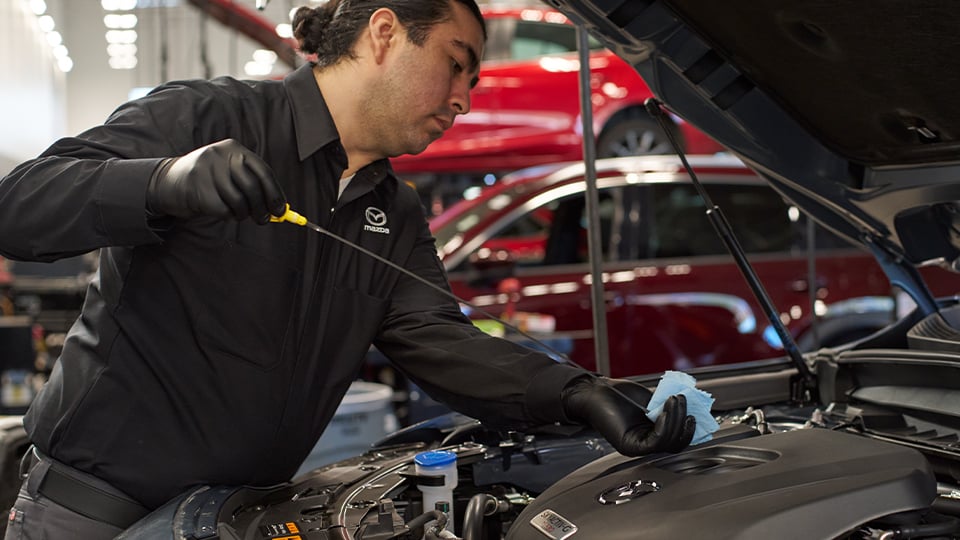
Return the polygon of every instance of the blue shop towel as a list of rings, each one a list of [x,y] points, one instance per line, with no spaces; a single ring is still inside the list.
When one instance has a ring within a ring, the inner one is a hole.
[[[698,444],[708,441],[712,438],[712,433],[718,429],[719,425],[711,414],[711,410],[714,399],[711,394],[696,388],[696,379],[685,372],[667,371],[661,378],[648,405],[647,417],[654,421],[661,412],[665,402],[671,395],[682,394],[686,397],[687,414],[693,416],[696,421],[696,429],[691,444]]]

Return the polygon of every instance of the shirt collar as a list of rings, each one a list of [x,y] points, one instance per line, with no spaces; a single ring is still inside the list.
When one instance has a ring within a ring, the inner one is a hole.
[[[339,141],[339,135],[328,108],[313,74],[313,63],[307,63],[285,76],[283,82],[292,109],[299,156],[301,162],[328,144]],[[373,183],[378,184],[388,177],[396,177],[389,159],[384,158],[367,165],[364,176],[368,175]],[[346,167],[346,156],[338,144],[338,154]]]
[[[335,125],[314,77],[311,63],[307,63],[285,76],[283,83],[293,111],[293,117],[299,157],[301,161],[305,159],[326,145],[339,139],[339,135]]]
[[[384,200],[392,201],[397,188],[397,179],[388,159],[381,159],[373,162],[360,169],[354,176],[339,198],[338,207],[353,201],[380,186],[386,190]]]

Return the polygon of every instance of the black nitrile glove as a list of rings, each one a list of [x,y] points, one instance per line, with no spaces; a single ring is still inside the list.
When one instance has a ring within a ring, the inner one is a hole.
[[[199,216],[242,219],[249,217],[262,224],[269,222],[270,215],[281,216],[286,209],[286,199],[269,166],[257,155],[233,139],[226,139],[197,149],[179,158],[173,158],[162,164],[149,182],[146,197],[146,207],[148,214],[189,218]]]
[[[648,419],[644,411],[616,391],[625,395],[638,404],[645,407],[653,394],[640,384],[624,379],[582,377],[572,381],[563,389],[561,399],[564,412],[568,418],[596,429],[620,453],[629,456],[637,456],[660,452],[676,452],[688,446],[693,437],[696,426],[695,418],[686,414],[686,399],[682,394],[669,397],[655,423]]]

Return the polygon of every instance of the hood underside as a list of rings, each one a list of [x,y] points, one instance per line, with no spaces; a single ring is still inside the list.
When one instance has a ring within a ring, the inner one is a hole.
[[[870,244],[911,263],[955,266],[960,255],[960,210],[960,105],[955,94],[960,82],[960,58],[955,54],[960,44],[960,11],[951,0],[900,1],[882,0],[844,2],[820,1],[794,2],[786,0],[705,2],[698,0],[549,0],[556,7],[636,67],[653,91],[670,109],[719,141],[769,180],[773,186],[828,228],[853,240]]]

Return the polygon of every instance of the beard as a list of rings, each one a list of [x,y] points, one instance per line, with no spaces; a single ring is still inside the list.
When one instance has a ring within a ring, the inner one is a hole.
[[[394,157],[406,154],[418,154],[424,151],[428,145],[440,137],[444,132],[434,125],[433,114],[423,115],[415,112],[422,104],[422,100],[418,100],[416,95],[409,93],[409,79],[400,80],[397,74],[406,71],[400,69],[393,71],[373,84],[366,86],[360,101],[363,113],[360,118],[362,132],[372,135],[369,139],[375,152],[386,157]]]

